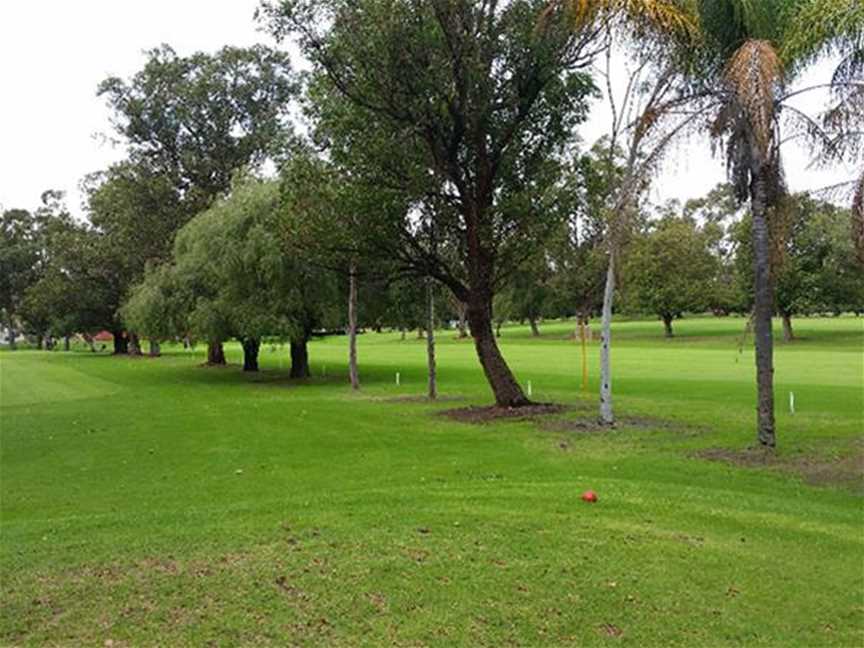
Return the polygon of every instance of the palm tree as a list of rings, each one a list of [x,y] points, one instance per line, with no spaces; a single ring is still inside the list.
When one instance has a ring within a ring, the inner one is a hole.
[[[774,414],[772,317],[774,300],[771,276],[772,234],[782,229],[786,196],[781,157],[781,115],[787,115],[813,133],[814,120],[785,104],[787,87],[807,65],[827,53],[839,53],[844,57],[832,85],[861,91],[855,83],[864,67],[864,3],[857,0],[565,0],[561,2],[576,25],[593,20],[605,20],[630,27],[630,33],[655,43],[658,37],[668,39],[671,60],[687,73],[706,99],[705,110],[713,113],[711,136],[725,145],[727,170],[740,202],[749,201],[753,217],[755,281],[754,322],[758,392],[757,441],[764,447],[773,448],[776,444]],[[864,233],[864,179],[860,180],[853,210]],[[860,104],[847,99],[847,113],[859,115]],[[688,34],[684,49],[677,35]]]
[[[740,202],[749,201],[752,214],[755,276],[754,333],[755,337],[758,397],[757,438],[762,447],[772,448],[776,445],[773,384],[773,340],[771,322],[774,305],[772,278],[772,246],[777,242],[774,233],[782,230],[786,205],[781,154],[781,117],[811,127],[814,120],[784,102],[794,93],[787,93],[788,86],[807,65],[824,53],[847,49],[851,37],[860,41],[864,16],[858,0],[700,0],[697,6],[703,41],[693,68],[697,75],[694,82],[705,85],[722,103],[715,115],[711,131],[713,137],[725,144],[727,169]],[[830,13],[836,22],[830,28],[812,29],[813,24],[830,25]]]

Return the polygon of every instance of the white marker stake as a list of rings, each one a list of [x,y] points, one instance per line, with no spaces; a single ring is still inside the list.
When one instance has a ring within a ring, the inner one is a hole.
[[[396,374],[396,385],[399,386],[400,384],[400,374],[398,371]]]
[[[789,395],[789,403],[790,413],[794,415],[795,413],[795,401],[794,392],[790,392]]]
[[[532,381],[528,381],[527,386],[528,397],[531,398],[533,393],[532,385]]]

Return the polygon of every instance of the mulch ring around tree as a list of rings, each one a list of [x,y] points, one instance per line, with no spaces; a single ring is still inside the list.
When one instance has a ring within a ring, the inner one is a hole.
[[[765,468],[797,475],[808,484],[816,486],[837,486],[850,490],[856,494],[864,496],[864,443],[859,442],[850,447],[849,452],[839,456],[828,457],[804,454],[788,456],[760,448],[735,449],[721,448],[711,448],[697,452],[693,455],[697,458],[720,462],[739,467],[755,469]]]
[[[435,414],[446,417],[459,422],[477,424],[484,424],[502,420],[531,420],[544,416],[560,414],[568,409],[563,405],[548,403],[538,403],[519,407],[481,406],[475,406],[445,410]]]

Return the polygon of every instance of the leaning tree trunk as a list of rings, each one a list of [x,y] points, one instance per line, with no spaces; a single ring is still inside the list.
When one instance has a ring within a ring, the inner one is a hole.
[[[673,323],[673,317],[669,315],[663,315],[662,318],[664,326],[664,332],[666,338],[674,338]]]
[[[154,338],[149,338],[149,357],[159,357],[161,354],[161,348],[160,344],[158,340]]]
[[[435,337],[434,333],[435,323],[434,292],[433,282],[430,277],[427,281],[427,353],[428,375],[428,398],[434,401],[437,397],[437,371],[435,349]]]
[[[601,339],[600,380],[600,422],[605,425],[614,425],[614,418],[612,396],[611,353],[611,331],[612,311],[615,286],[615,252],[610,252],[609,262],[607,272],[602,311]]]
[[[501,353],[492,329],[492,290],[481,289],[470,292],[468,301],[467,316],[471,334],[474,340],[475,348],[486,378],[493,392],[497,405],[501,407],[519,407],[531,404],[531,402],[525,395]]]
[[[358,294],[356,270],[356,266],[352,263],[349,276],[349,299],[348,308],[349,330],[349,373],[350,383],[353,390],[359,390],[360,386],[357,359],[357,320]]]
[[[291,368],[290,373],[290,377],[296,379],[304,379],[309,378],[311,374],[309,366],[307,336],[300,339],[290,341]]]
[[[243,372],[256,372],[259,370],[258,355],[259,357],[260,341],[256,338],[244,338],[242,341],[242,346],[244,354]]]
[[[782,313],[783,337],[785,342],[792,342],[795,338],[793,329],[792,324],[791,314],[787,313]]]
[[[208,343],[207,356],[207,365],[226,365],[226,360],[223,345],[221,341],[211,341]]]
[[[754,309],[754,330],[757,377],[758,404],[757,411],[757,437],[760,445],[771,448],[776,446],[775,431],[773,377],[773,341],[772,322],[773,300],[770,263],[771,245],[768,217],[769,206],[768,195],[769,172],[764,165],[754,176],[751,187],[755,276],[754,289],[755,300]]]

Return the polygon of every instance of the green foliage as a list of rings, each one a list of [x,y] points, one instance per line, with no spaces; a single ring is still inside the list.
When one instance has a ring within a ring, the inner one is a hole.
[[[829,203],[815,200],[803,194],[794,197],[791,206],[787,211],[787,221],[775,244],[780,251],[774,263],[775,305],[777,312],[789,316],[830,312],[836,313],[864,311],[864,270],[855,261],[853,243],[849,235],[849,212]],[[733,232],[738,249],[736,264],[741,288],[752,302],[753,286],[752,253],[752,220],[747,214]]]
[[[278,148],[285,134],[290,103],[296,92],[296,84],[287,55],[259,45],[248,48],[226,47],[212,55],[199,52],[187,57],[180,56],[167,44],[148,52],[144,68],[127,81],[116,77],[107,78],[99,85],[99,94],[106,97],[109,106],[114,112],[113,126],[127,142],[131,159],[136,163],[145,164],[173,184],[182,197],[186,214],[194,214],[209,206],[215,197],[229,190],[233,174],[242,167],[257,165]]]
[[[126,312],[127,322],[147,335],[160,338],[191,334],[209,340],[224,340],[231,337],[260,339],[265,337],[305,340],[324,319],[333,298],[333,285],[328,276],[303,258],[301,249],[289,246],[282,234],[283,215],[280,211],[279,184],[248,177],[238,180],[229,196],[219,201],[180,230],[177,236],[171,264],[151,271],[134,291]]]
[[[628,253],[623,274],[625,302],[638,311],[655,313],[669,325],[673,319],[680,317],[686,312],[698,312],[710,306],[711,281],[716,274],[717,262],[710,250],[711,239],[692,219],[667,216],[652,224],[647,232],[635,238]]]

